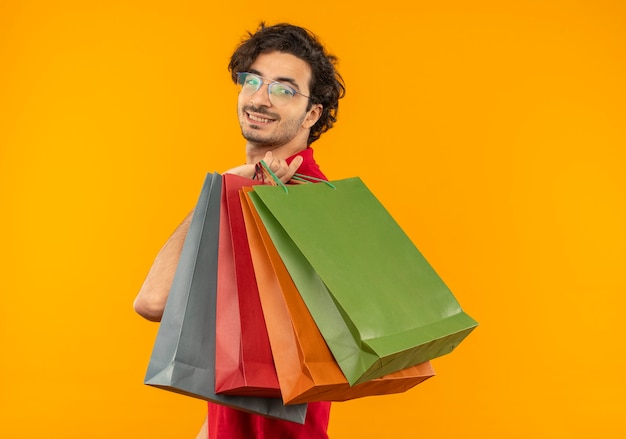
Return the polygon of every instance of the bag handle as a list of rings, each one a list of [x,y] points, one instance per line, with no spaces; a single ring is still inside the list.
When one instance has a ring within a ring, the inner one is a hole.
[[[296,173],[291,178],[295,180],[304,183],[308,183],[319,182],[324,183],[330,187],[334,189],[336,189],[336,188],[333,184],[326,180],[314,177]]]
[[[281,186],[286,193],[288,193],[287,187],[275,174],[262,159],[256,166],[260,167],[264,175],[268,177],[268,181],[274,186]],[[265,178],[262,180],[265,181]]]
[[[268,180],[275,186],[281,186],[286,193],[288,193],[288,189],[286,185],[281,181],[269,167],[263,159],[256,165],[260,167],[264,174],[268,176]],[[301,174],[295,173],[292,177],[292,179],[300,183],[309,183],[320,182],[324,183],[335,190],[337,188],[331,183],[325,180],[318,178]]]

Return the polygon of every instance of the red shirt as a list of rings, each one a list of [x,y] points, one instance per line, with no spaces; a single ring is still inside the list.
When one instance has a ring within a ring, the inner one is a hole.
[[[288,165],[297,155],[302,156],[303,160],[302,164],[300,166],[296,172],[299,174],[327,180],[327,179],[318,166],[313,157],[313,149],[309,147],[305,150],[298,153],[286,159]]]
[[[251,414],[219,404],[208,403],[208,438],[213,439],[328,439],[327,433],[331,403],[327,402],[308,403],[306,418],[304,424],[273,419],[260,415]],[[286,159],[289,164],[298,154],[304,158],[297,172],[299,174],[327,180],[312,156],[314,151],[310,147]]]

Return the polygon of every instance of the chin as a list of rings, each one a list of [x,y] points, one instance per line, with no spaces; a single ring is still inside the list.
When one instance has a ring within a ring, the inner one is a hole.
[[[261,136],[257,135],[257,133],[246,131],[242,131],[242,137],[249,142],[259,146],[267,146],[272,144],[272,142],[268,139],[264,138]]]

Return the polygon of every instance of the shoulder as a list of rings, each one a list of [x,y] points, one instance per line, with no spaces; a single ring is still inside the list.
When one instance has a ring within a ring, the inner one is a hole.
[[[300,156],[304,159],[298,170],[298,173],[304,175],[322,179],[324,180],[328,180],[321,170],[319,166],[316,162],[314,158],[313,148],[309,147],[302,151],[295,154],[287,159],[288,164],[297,156]]]

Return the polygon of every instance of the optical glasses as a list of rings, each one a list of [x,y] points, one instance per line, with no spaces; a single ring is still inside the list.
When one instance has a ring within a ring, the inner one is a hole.
[[[282,106],[288,104],[298,94],[299,94],[308,99],[310,97],[303,94],[291,87],[283,83],[267,79],[255,74],[247,72],[237,72],[237,83],[240,89],[240,93],[246,96],[251,96],[261,88],[263,84],[267,84],[268,95],[271,103],[277,106]]]

